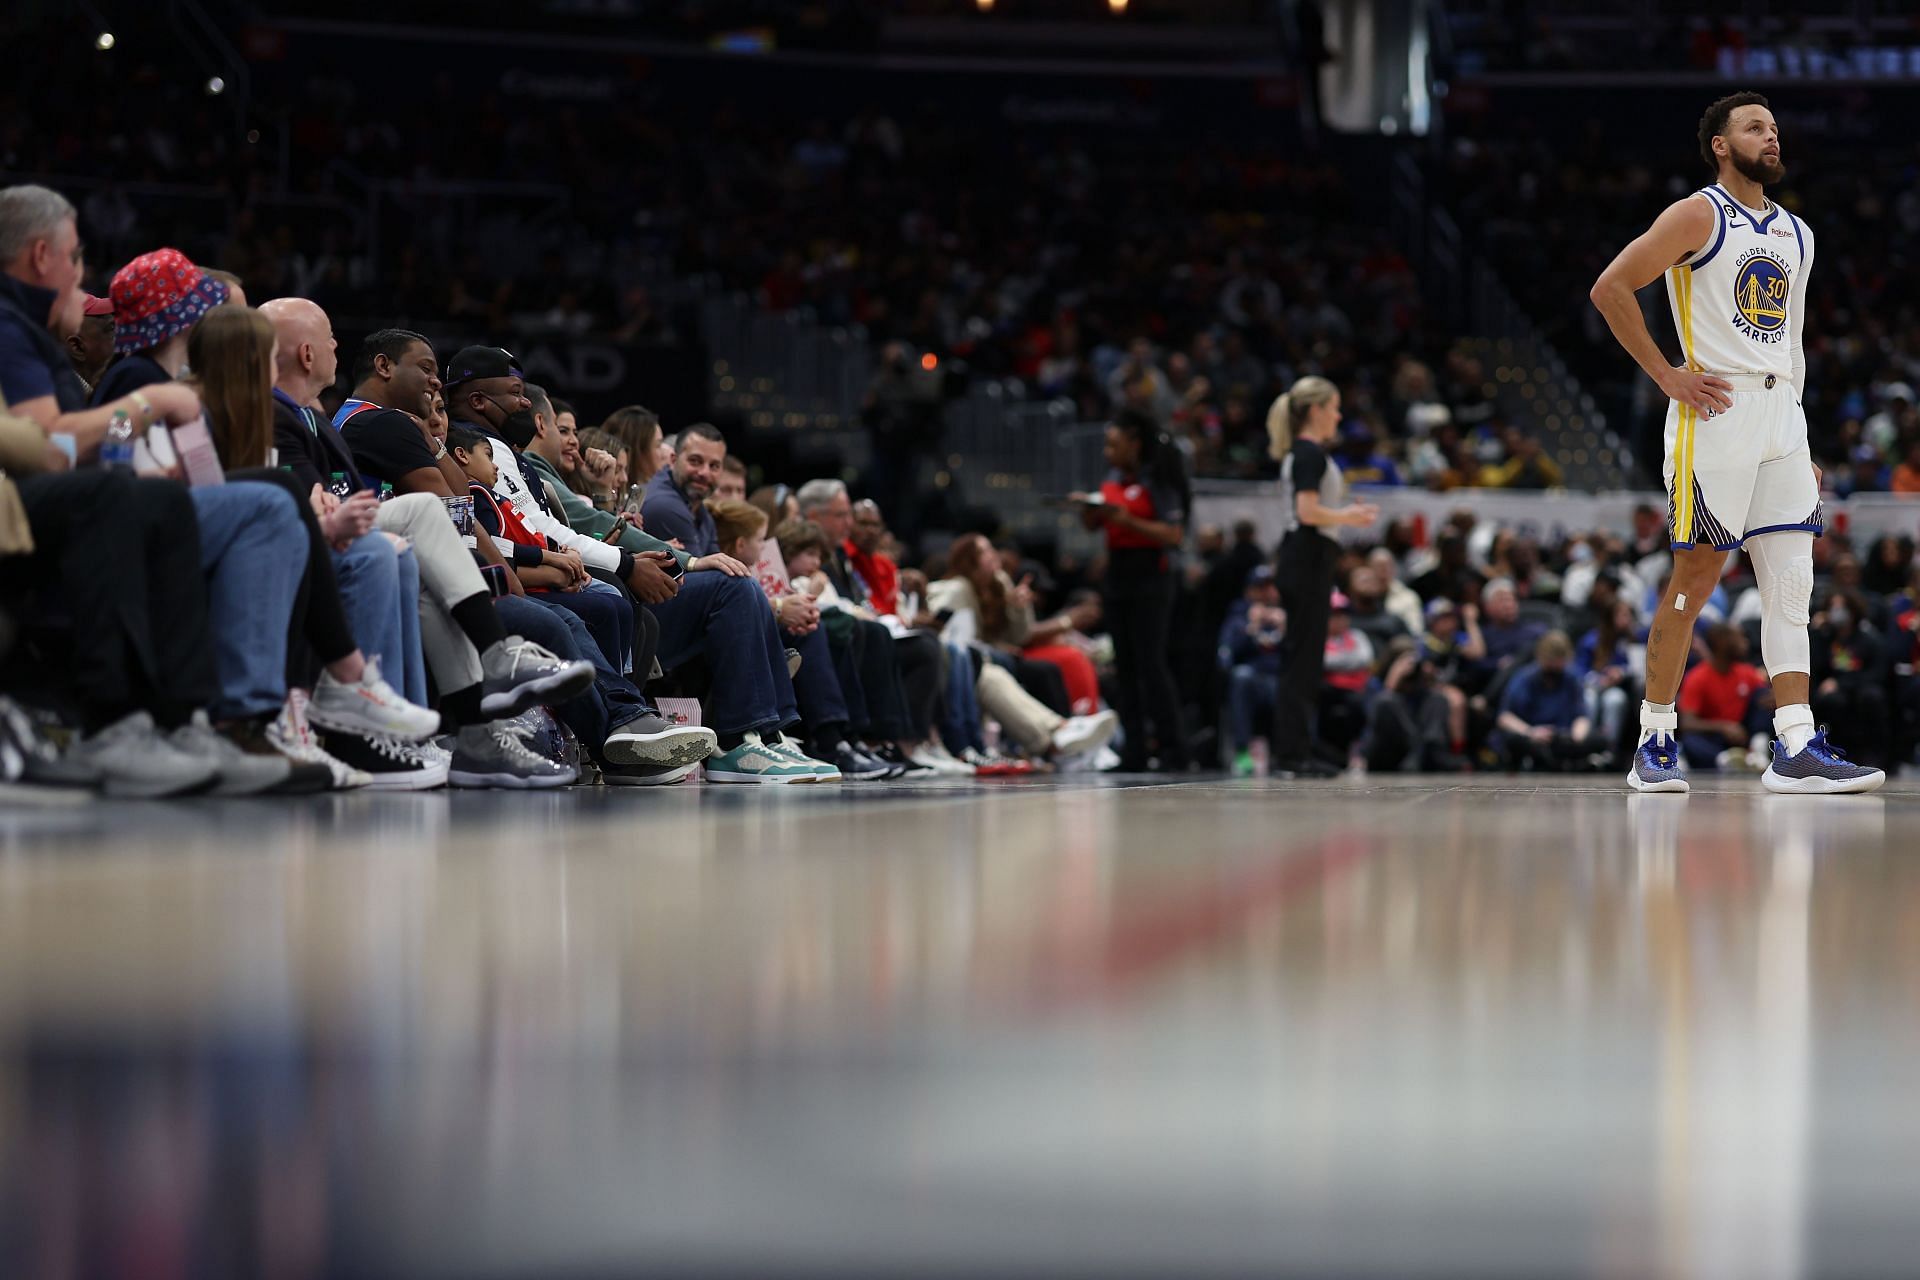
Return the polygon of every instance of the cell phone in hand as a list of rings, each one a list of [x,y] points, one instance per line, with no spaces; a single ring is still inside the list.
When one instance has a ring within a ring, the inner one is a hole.
[[[511,594],[507,576],[509,571],[504,564],[484,564],[479,566],[493,598],[500,598]]]

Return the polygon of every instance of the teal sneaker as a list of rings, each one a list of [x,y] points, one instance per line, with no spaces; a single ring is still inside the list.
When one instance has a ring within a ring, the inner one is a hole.
[[[706,778],[709,782],[777,785],[817,783],[838,778],[838,774],[817,762],[802,763],[791,754],[763,741],[757,733],[747,733],[740,744],[731,750],[714,754],[705,761]]]
[[[777,735],[768,746],[788,756],[794,763],[815,770],[817,775],[813,780],[820,782],[838,782],[844,780],[844,774],[833,764],[808,755],[799,744],[783,733]]]

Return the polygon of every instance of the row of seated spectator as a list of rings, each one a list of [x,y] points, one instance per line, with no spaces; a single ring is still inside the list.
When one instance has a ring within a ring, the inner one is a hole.
[[[361,344],[343,385],[329,316],[309,299],[278,298],[250,307],[240,281],[207,273],[172,247],[141,255],[115,272],[104,300],[88,295],[75,209],[55,191],[27,185],[0,190],[0,391],[7,399],[7,492],[16,512],[5,554],[8,691],[38,704],[53,726],[8,703],[6,763],[28,781],[99,786],[116,795],[253,794],[342,787],[563,786],[590,770],[607,783],[657,786],[702,769],[710,782],[807,783],[1018,767],[987,751],[981,708],[1007,726],[1031,766],[1100,752],[1117,725],[1095,698],[1054,711],[1001,679],[1000,650],[933,627],[924,592],[877,612],[866,582],[892,582],[876,511],[857,540],[845,486],[826,480],[803,487],[802,534],[831,525],[819,566],[786,583],[721,549],[708,499],[731,470],[722,432],[697,423],[667,447],[657,420],[638,406],[613,416],[597,438],[615,448],[581,452],[576,423],[497,346],[466,346],[444,363],[421,333],[381,329]],[[644,688],[669,673],[698,698],[699,716],[670,721]],[[1029,663],[1029,683],[1058,690],[1077,653]],[[961,760],[936,741],[936,721],[959,727]],[[104,320],[115,356],[102,367],[95,339]],[[980,579],[981,600],[1006,604],[992,577]]]

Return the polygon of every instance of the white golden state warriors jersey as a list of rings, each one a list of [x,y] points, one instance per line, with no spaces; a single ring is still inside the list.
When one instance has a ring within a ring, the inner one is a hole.
[[[1716,229],[1704,247],[1667,272],[1667,290],[1688,368],[1719,374],[1774,374],[1786,379],[1793,375],[1791,352],[1799,339],[1804,315],[1804,288],[1814,249],[1812,233],[1805,223],[1775,203],[1765,212],[1747,209],[1716,184],[1696,193],[1716,210]]]

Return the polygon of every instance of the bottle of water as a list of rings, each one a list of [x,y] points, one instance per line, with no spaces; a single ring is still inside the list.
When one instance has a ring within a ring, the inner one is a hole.
[[[135,435],[130,416],[126,411],[120,410],[113,414],[100,449],[100,465],[106,469],[132,470],[134,466],[135,448]]]

